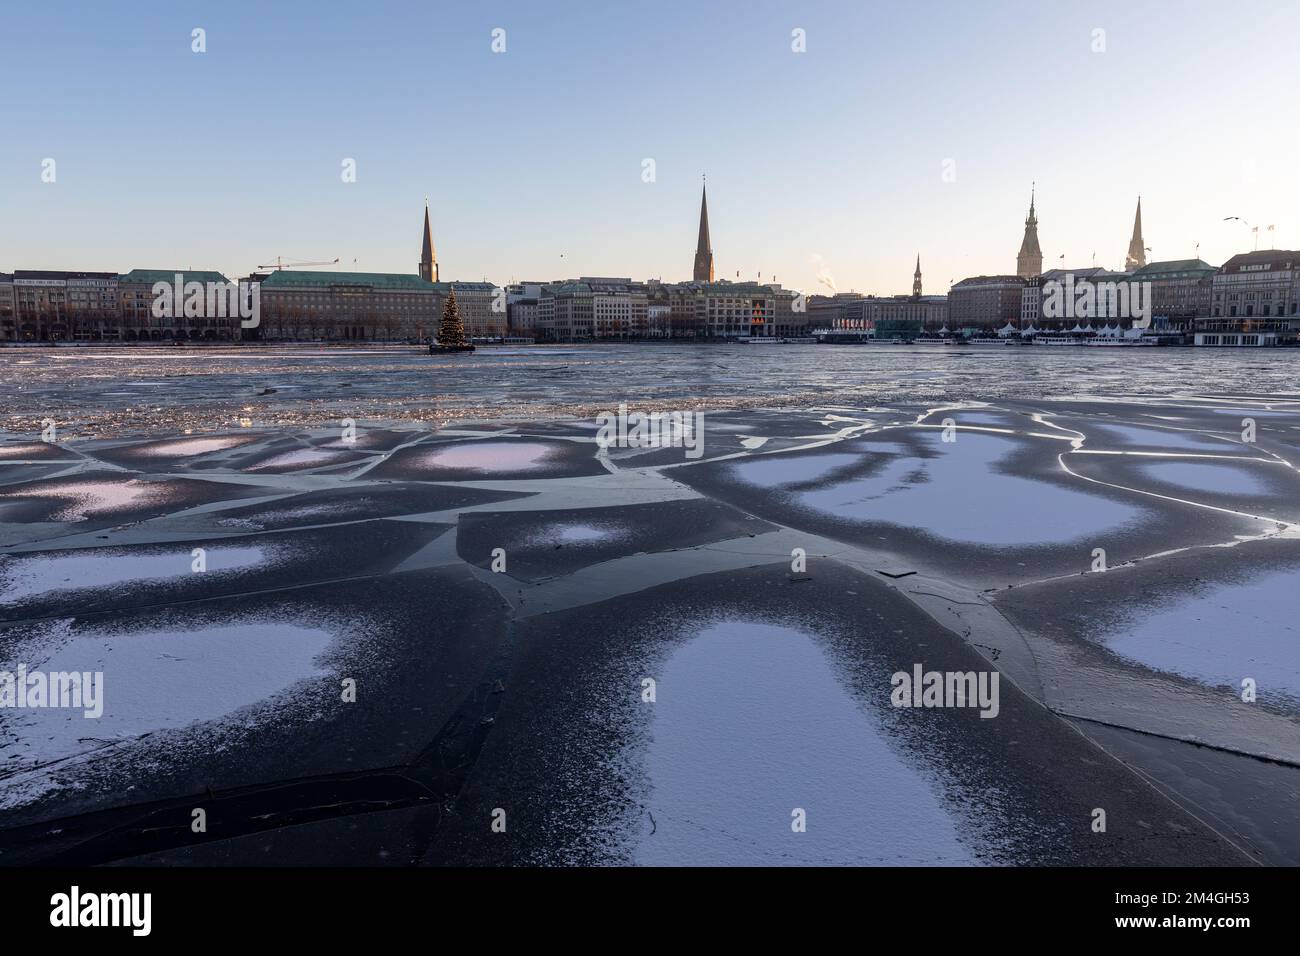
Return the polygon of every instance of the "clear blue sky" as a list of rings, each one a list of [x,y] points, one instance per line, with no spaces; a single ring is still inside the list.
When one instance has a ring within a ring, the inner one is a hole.
[[[1231,214],[1261,225],[1260,246],[1300,247],[1299,135],[1290,72],[1300,46],[1300,4],[1293,2],[956,3],[775,2],[529,3],[85,2],[7,4],[0,36],[0,72],[7,80],[0,154],[0,268],[215,268],[235,277],[275,258],[342,259],[342,269],[413,272],[418,259],[423,198],[429,196],[443,278],[506,280],[587,275],[690,277],[702,171],[708,174],[713,245],[719,277],[769,278],[812,291],[823,267],[842,291],[909,292],[914,258],[920,252],[928,291],[945,291],[951,278],[1013,270],[1032,179],[1038,182],[1040,237],[1048,264],[1121,266],[1139,192],[1147,238],[1156,259],[1201,256],[1216,264],[1254,241]],[[206,29],[207,53],[190,52],[194,27]],[[340,181],[341,161],[357,160],[357,183]],[[57,162],[57,182],[40,182],[45,157]],[[807,53],[790,50],[794,28],[806,30]],[[642,159],[656,161],[657,182],[641,182]],[[495,27],[506,29],[506,53],[490,51]],[[956,183],[942,182],[942,162],[955,160]],[[1092,52],[1095,28],[1105,29],[1105,53]]]

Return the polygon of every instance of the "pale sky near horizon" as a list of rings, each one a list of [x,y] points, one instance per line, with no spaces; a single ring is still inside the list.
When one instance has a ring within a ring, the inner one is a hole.
[[[1300,200],[1295,173],[1300,131],[1287,71],[1300,47],[1300,3],[1293,0],[1085,3],[850,2],[472,3],[138,2],[47,2],[7,8],[0,43],[6,114],[0,138],[0,269],[215,268],[234,278],[275,259],[333,259],[354,271],[415,272],[426,193],[443,278],[498,282],[591,275],[689,279],[696,237],[701,174],[707,172],[716,274],[821,292],[820,270],[842,291],[907,292],[918,252],[929,293],[965,276],[1012,272],[1035,179],[1044,267],[1122,266],[1139,193],[1151,258],[1201,257],[1216,265],[1256,240],[1233,215],[1260,226],[1259,247],[1300,248]],[[206,30],[206,53],[190,50],[195,27]],[[357,182],[340,179],[345,158],[356,159]],[[492,30],[505,29],[505,53],[492,52]],[[41,182],[45,158],[55,159],[56,182]],[[806,52],[791,51],[794,29],[806,32]],[[642,182],[646,158],[655,160],[655,182]],[[941,176],[947,158],[955,163],[955,183]],[[1093,52],[1097,29],[1104,30],[1105,52]]]

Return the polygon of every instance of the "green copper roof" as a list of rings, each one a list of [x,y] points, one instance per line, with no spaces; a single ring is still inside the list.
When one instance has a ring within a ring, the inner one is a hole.
[[[183,277],[183,282],[226,282],[230,281],[222,274],[215,271],[162,270],[147,269],[134,269],[128,273],[119,276],[118,283],[136,283],[152,285],[157,282],[174,282],[177,273]]]
[[[1208,274],[1217,271],[1217,267],[1199,259],[1152,262],[1134,271],[1133,276],[1148,276],[1161,274],[1198,272]]]
[[[405,274],[305,271],[281,269],[271,272],[261,283],[263,289],[282,289],[289,290],[315,288],[344,285],[351,286],[369,286],[377,289],[434,292],[436,286],[414,274]]]

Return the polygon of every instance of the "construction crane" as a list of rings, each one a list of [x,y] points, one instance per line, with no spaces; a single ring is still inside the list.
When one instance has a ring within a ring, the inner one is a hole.
[[[275,264],[258,265],[257,269],[285,269],[338,264],[340,260],[337,257],[332,260],[312,261],[305,261],[285,263],[282,257],[277,256],[277,260]]]

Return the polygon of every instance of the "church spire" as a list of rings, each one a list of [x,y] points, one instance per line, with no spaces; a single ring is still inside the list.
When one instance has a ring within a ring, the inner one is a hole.
[[[431,228],[428,201],[426,196],[424,219],[422,251],[418,275],[425,281],[438,282],[438,267],[436,261],[431,233]]]
[[[1025,221],[1025,230],[1021,248],[1017,258],[1017,275],[1023,278],[1032,278],[1041,274],[1043,258],[1037,235],[1037,221],[1035,206],[1036,183],[1031,188],[1031,202],[1028,215]]]
[[[714,282],[714,267],[709,228],[707,208],[707,190],[705,185],[702,190],[699,232],[694,264],[693,277],[695,281]]]
[[[913,297],[918,299],[922,294],[922,276],[919,259],[919,253],[917,254],[916,267],[914,274]]]
[[[1131,271],[1146,265],[1145,248],[1142,233],[1141,204],[1139,195],[1138,199],[1134,225],[1125,262],[1126,270]]]

